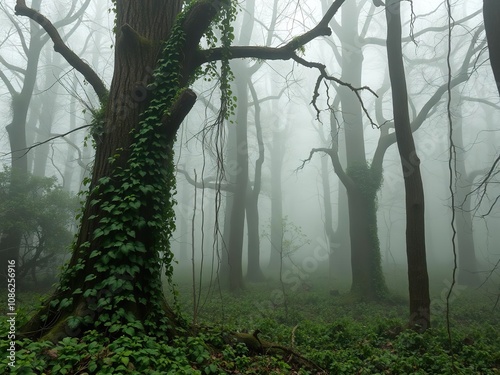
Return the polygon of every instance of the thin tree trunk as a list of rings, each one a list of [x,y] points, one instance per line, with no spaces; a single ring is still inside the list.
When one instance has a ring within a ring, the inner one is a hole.
[[[328,167],[328,163],[326,158],[321,158],[321,173],[323,197],[324,217],[324,228],[327,239],[328,246],[329,262],[329,272],[332,277],[334,274],[334,267],[337,260],[337,248],[335,232],[333,228],[333,217],[331,197],[330,179],[329,174]]]
[[[271,207],[270,250],[270,259],[268,268],[273,273],[279,270],[281,263],[282,253],[281,255],[283,232],[282,182],[282,167],[284,155],[284,141],[283,139],[284,133],[278,132],[273,132],[271,155]]]
[[[264,278],[260,265],[260,240],[259,219],[258,202],[261,189],[262,171],[262,166],[264,162],[264,144],[263,140],[260,113],[260,105],[258,101],[257,92],[250,81],[249,86],[254,104],[255,112],[255,118],[256,136],[258,144],[259,155],[255,163],[254,183],[252,188],[249,183],[248,189],[246,210],[247,218],[248,248],[248,267],[247,278],[252,281],[262,281]]]
[[[63,178],[63,188],[70,193],[72,193],[72,188],[75,169],[75,164],[74,159],[75,157],[76,135],[73,131],[68,137],[69,142],[67,146],[66,157]],[[69,124],[70,130],[76,129],[76,116],[77,100],[75,97],[71,97],[69,107]],[[72,80],[72,84],[71,88],[73,92],[76,92],[77,86],[77,82],[76,75]],[[79,150],[81,157],[81,151]]]
[[[236,118],[236,143],[237,147],[236,164],[236,175],[234,197],[233,205],[231,213],[231,229],[229,241],[229,251],[228,255],[229,267],[229,282],[230,290],[237,291],[243,288],[243,279],[242,262],[245,215],[245,209],[247,196],[248,180],[248,152],[247,129],[247,114],[248,92],[247,83],[249,78],[243,62],[237,61],[234,65],[234,73],[237,80],[235,80],[238,103]]]
[[[406,80],[403,62],[401,36],[400,0],[388,0],[386,4],[387,34],[387,48],[389,71],[392,90],[393,110],[397,142],[403,170],[406,198],[406,217],[407,221],[406,238],[406,247],[408,263],[409,294],[410,300],[410,313],[409,324],[423,330],[430,328],[430,307],[429,284],[426,260],[424,202],[424,193],[420,170],[420,161],[417,155],[410,125]]]
[[[229,278],[229,241],[232,229],[231,214],[234,203],[234,193],[231,191],[226,191],[225,194],[224,217],[224,222],[221,248],[219,249],[220,263],[220,268],[218,277],[222,282],[223,284],[228,282]],[[227,146],[225,155],[225,159],[226,167],[225,165],[226,179],[228,184],[234,187],[236,175],[236,167],[235,167],[237,151],[236,150],[236,128],[231,124],[228,125]]]
[[[452,94],[452,100],[454,115],[454,143],[456,151],[456,168],[458,179],[456,186],[456,202],[461,205],[463,201],[463,206],[456,210],[455,220],[457,235],[458,259],[458,276],[457,280],[459,284],[471,286],[479,286],[480,279],[478,274],[474,240],[473,239],[473,229],[471,209],[471,199],[468,198],[472,188],[472,182],[470,176],[467,172],[465,164],[466,155],[463,140],[464,125],[460,102],[461,95],[458,89],[454,88]]]
[[[460,186],[457,186],[458,191],[456,197],[457,202],[463,202],[463,206],[457,211],[456,216],[457,243],[458,251],[458,276],[457,280],[459,284],[475,287],[480,286],[480,279],[478,271],[473,232],[473,227],[471,211],[471,198],[468,196],[471,192],[471,188],[473,181],[465,176],[460,182]]]

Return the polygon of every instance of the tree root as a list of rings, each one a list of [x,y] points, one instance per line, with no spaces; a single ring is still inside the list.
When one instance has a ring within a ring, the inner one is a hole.
[[[277,355],[288,356],[288,362],[294,362],[302,367],[307,367],[318,371],[317,374],[327,374],[327,371],[311,360],[310,360],[291,348],[268,341],[262,339],[258,337],[260,330],[256,330],[252,333],[231,332],[224,337],[224,341],[229,345],[234,345],[240,343],[244,344],[250,351],[257,354],[270,355]]]

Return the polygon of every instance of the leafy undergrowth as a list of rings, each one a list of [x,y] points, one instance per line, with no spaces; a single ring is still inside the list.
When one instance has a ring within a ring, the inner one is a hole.
[[[422,334],[404,328],[407,302],[399,297],[379,303],[354,303],[348,294],[333,295],[325,288],[288,290],[285,304],[277,284],[255,284],[239,296],[223,293],[208,298],[202,297],[196,325],[198,333],[196,337],[179,337],[166,344],[149,337],[122,337],[112,342],[95,332],[89,332],[81,339],[67,338],[55,345],[47,342],[18,341],[15,371],[6,367],[5,354],[0,363],[0,373],[35,374],[320,374],[500,374],[500,318],[492,303],[475,292],[464,291],[452,302],[452,339],[450,343],[442,310],[436,309],[433,319],[433,327]],[[228,345],[227,332],[250,332],[259,329],[259,338],[290,349],[285,350],[277,349],[272,354],[249,348],[242,343]],[[189,288],[180,286],[180,304],[188,319],[192,319]],[[32,296],[21,296],[18,313],[18,326],[31,312],[23,310],[23,306],[35,306]],[[6,338],[8,327],[6,319],[1,319],[1,336]],[[7,353],[7,340],[0,340],[1,353]],[[300,356],[317,365],[317,367],[300,360]]]

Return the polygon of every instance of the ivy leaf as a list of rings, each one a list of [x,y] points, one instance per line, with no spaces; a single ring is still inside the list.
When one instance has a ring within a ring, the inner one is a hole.
[[[109,329],[109,333],[110,332],[112,333],[117,331],[120,330],[121,326],[122,325],[116,324],[112,325]]]
[[[129,362],[129,357],[121,357],[121,362],[126,366],[128,366]],[[126,328],[123,330],[127,333],[128,333],[127,330],[131,329],[133,332],[133,329],[131,328]],[[133,335],[132,333],[131,336]]]

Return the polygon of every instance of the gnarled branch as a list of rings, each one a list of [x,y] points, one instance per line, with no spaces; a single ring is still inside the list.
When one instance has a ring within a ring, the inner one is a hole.
[[[48,19],[36,10],[26,6],[25,0],[17,0],[15,8],[16,15],[26,16],[34,21],[43,27],[54,43],[54,50],[62,55],[66,59],[68,63],[81,73],[94,89],[100,101],[104,101],[107,96],[108,91],[104,84],[104,83],[94,70],[69,48],[64,42],[56,28]]]
[[[312,158],[315,153],[320,152],[325,153],[329,155],[336,174],[345,187],[348,189],[355,186],[355,184],[351,177],[345,172],[340,162],[337,151],[333,149],[329,148],[315,148],[311,150],[308,158],[302,161],[302,164],[295,170],[297,171],[304,168],[305,164],[309,162]]]
[[[271,60],[287,60],[294,59],[296,55],[294,51],[320,36],[327,36],[331,35],[331,30],[328,25],[331,20],[345,0],[335,0],[332,4],[320,22],[312,29],[294,38],[283,46],[279,47],[247,46],[231,46],[227,51],[224,47],[209,49],[203,51],[199,51],[197,58],[197,65],[202,65],[203,63],[220,60],[227,54],[231,59],[240,58],[251,58]]]
[[[223,184],[212,182],[216,179],[213,177],[208,177],[204,179],[200,182],[194,179],[190,176],[188,172],[183,169],[179,167],[175,170],[185,176],[187,182],[193,186],[200,189],[204,189],[208,188],[209,189],[233,192],[234,190],[233,186],[228,184]]]

